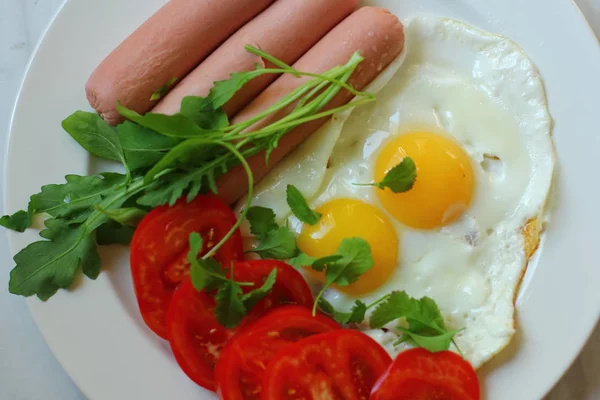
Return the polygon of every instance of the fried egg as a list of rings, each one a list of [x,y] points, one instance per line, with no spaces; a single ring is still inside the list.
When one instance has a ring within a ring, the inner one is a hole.
[[[362,237],[370,244],[374,260],[374,267],[350,286],[330,288],[324,296],[336,307],[346,311],[357,298],[369,303],[394,290],[404,290],[413,297],[430,296],[439,306],[449,329],[463,329],[455,339],[467,359],[477,368],[506,346],[515,332],[515,296],[529,258],[537,246],[546,217],[544,207],[551,185],[555,160],[551,132],[552,122],[548,109],[542,79],[533,63],[514,42],[453,20],[428,17],[415,17],[406,22],[406,49],[403,55],[376,80],[369,90],[377,93],[377,100],[336,117],[293,153],[257,186],[253,204],[272,207],[281,221],[286,221],[297,235],[300,249],[311,256],[319,257],[332,254],[345,237]],[[406,157],[411,157],[417,168],[416,182],[410,192],[400,193],[355,184],[380,181],[388,171]],[[315,226],[304,225],[293,216],[285,203],[285,186],[290,183],[296,185],[322,217]],[[367,322],[359,327],[380,343],[394,356],[407,345],[392,346],[399,334],[396,321],[383,330],[370,329]],[[320,276],[307,271],[307,278],[317,289],[322,285]]]

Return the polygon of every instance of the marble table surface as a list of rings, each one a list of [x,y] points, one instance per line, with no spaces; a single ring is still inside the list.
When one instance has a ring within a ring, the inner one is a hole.
[[[23,298],[9,295],[6,290],[0,290],[0,400],[80,400],[85,398],[71,381],[49,350],[32,319]],[[45,28],[63,0],[0,0],[0,87],[2,91],[0,98],[0,159],[3,160],[10,116],[18,88],[28,59]],[[600,400],[600,325],[585,347],[581,355],[545,400]],[[596,32],[600,35],[600,0],[577,0],[578,5]],[[4,232],[0,236],[0,265],[9,266],[11,262]],[[4,269],[0,276],[0,288],[7,287],[8,269]],[[0,165],[0,176],[3,176],[3,161]],[[0,199],[3,194],[0,186]]]

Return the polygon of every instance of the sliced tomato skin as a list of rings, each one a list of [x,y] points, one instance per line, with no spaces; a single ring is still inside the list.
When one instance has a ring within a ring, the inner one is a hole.
[[[287,305],[272,310],[250,325],[239,331],[224,348],[218,361],[215,371],[215,376],[217,392],[222,400],[259,400],[262,387],[262,382],[266,368],[275,354],[289,345],[309,336],[341,329],[340,325],[325,315],[319,314],[313,317],[311,309],[303,306]]]
[[[261,285],[272,270],[277,268],[277,279],[271,292],[255,306],[236,328],[227,329],[219,324],[214,314],[215,304],[214,296],[203,291],[196,291],[189,277],[181,284],[174,294],[168,309],[166,320],[167,336],[175,358],[184,372],[197,384],[209,390],[215,390],[214,369],[222,349],[230,338],[238,331],[242,331],[258,319],[265,312],[282,304],[294,303],[304,306],[312,305],[313,299],[310,289],[299,272],[284,262],[271,260],[236,261],[233,266],[235,281],[253,282],[255,286],[243,286],[242,291],[247,292]]]
[[[432,353],[422,348],[417,348],[404,351],[397,356],[386,372],[375,386],[369,399],[373,400],[480,400],[480,388],[478,379],[475,371],[471,365],[459,355],[449,351]]]
[[[143,218],[136,230],[132,239],[130,253],[130,263],[134,287],[140,311],[147,326],[160,337],[166,339],[165,314],[174,291],[179,284],[189,273],[189,265],[187,258],[189,247],[188,239],[191,232],[199,232],[203,237],[205,245],[204,253],[221,239],[233,226],[237,220],[230,208],[215,196],[198,196],[189,203],[183,197],[172,206],[165,205],[155,208]],[[222,263],[243,259],[242,237],[237,229],[229,240],[217,251],[215,258]]]
[[[308,337],[286,347],[275,355],[267,367],[263,380],[261,400],[367,400],[372,389],[378,379],[386,370],[392,361],[387,352],[375,341],[361,332],[348,329],[344,329]]]

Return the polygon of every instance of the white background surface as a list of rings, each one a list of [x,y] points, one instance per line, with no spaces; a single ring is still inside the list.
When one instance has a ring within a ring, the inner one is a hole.
[[[24,299],[9,295],[7,290],[9,270],[12,266],[4,233],[0,233],[0,265],[4,266],[0,275],[0,400],[80,400],[84,398],[50,353],[28,311]],[[17,91],[29,56],[62,0],[0,0],[0,88],[2,92],[0,99],[0,154],[4,160],[5,145],[10,116]],[[579,358],[547,399],[552,400],[600,400],[600,327],[594,334]],[[582,10],[600,34],[600,0],[578,0]],[[548,7],[554,1],[563,0],[548,0]],[[4,195],[0,186],[0,199]],[[4,173],[2,164],[0,172]]]

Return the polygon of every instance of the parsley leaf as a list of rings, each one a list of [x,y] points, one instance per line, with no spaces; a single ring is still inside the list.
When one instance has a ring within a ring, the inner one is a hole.
[[[223,284],[229,282],[220,264],[215,259],[211,258],[204,260],[198,258],[203,248],[203,242],[202,238],[198,233],[194,232],[189,236],[190,250],[187,257],[191,267],[190,271],[192,283],[196,290],[203,290],[210,291],[218,289]]]
[[[371,253],[369,244],[362,238],[354,237],[356,238],[347,238],[343,239],[336,254],[339,258],[334,261],[324,263],[326,281],[324,286],[317,296],[313,308],[313,315],[316,311],[316,308],[325,291],[333,284],[341,286],[347,286],[356,281],[360,275],[365,273],[372,268],[374,262]]]
[[[11,215],[5,215],[0,218],[0,226],[16,231],[20,232],[24,232],[31,224],[31,218],[28,212],[20,210]]]
[[[239,285],[235,284],[233,280],[229,280],[219,288],[215,297],[216,302],[215,315],[219,323],[226,328],[232,328],[238,325],[242,318],[247,314],[247,310],[241,298],[243,293]]]
[[[263,258],[269,258],[281,260],[285,260],[295,257],[298,253],[295,235],[286,227],[280,227],[276,222],[273,210],[263,207],[256,206],[249,208],[246,217],[250,224],[250,230],[259,240],[258,245],[250,251],[257,253]]]
[[[262,286],[247,293],[242,296],[242,300],[247,310],[249,311],[262,299],[271,291],[276,281],[277,274],[277,270],[275,267],[269,274],[265,280]]]
[[[328,301],[323,298],[319,299],[319,305],[324,312],[332,316],[336,322],[342,325],[347,324],[357,324],[363,322],[368,308],[366,304],[360,300],[357,299],[349,312],[340,312],[335,309]]]
[[[370,326],[373,328],[380,328],[390,322],[400,318],[405,318],[408,323],[408,329],[400,327],[399,328],[412,342],[433,352],[448,349],[454,336],[459,331],[449,331],[446,326],[442,315],[435,301],[428,297],[424,297],[420,299],[416,299],[409,296],[404,291],[400,292],[396,291],[391,293],[387,300],[379,305],[373,312],[370,317]],[[403,337],[399,342],[407,340]]]
[[[195,96],[187,96],[182,99],[180,113],[186,116],[195,122],[199,126],[204,129],[213,130],[224,128],[229,125],[229,121],[227,115],[223,109],[221,108],[214,109],[210,98],[206,98]]]
[[[175,77],[173,77],[151,95],[150,100],[151,101],[159,100],[160,99],[169,92],[174,85],[178,82],[179,78]]]
[[[279,260],[286,260],[295,256],[298,252],[295,235],[286,227],[279,227],[275,230],[272,230],[260,237],[260,243],[250,251],[257,253],[263,258],[267,258]]]
[[[337,253],[342,258],[328,264],[326,270],[326,282],[329,286],[334,283],[340,286],[347,286],[356,281],[359,276],[367,272],[373,265],[373,259],[371,253],[369,244],[362,238],[354,237],[356,238],[347,238],[343,239],[338,249]]]
[[[249,208],[246,217],[250,225],[250,230],[253,235],[260,237],[262,237],[271,231],[276,230],[280,227],[276,222],[276,216],[273,210],[269,208],[258,206],[254,206]]]
[[[62,128],[85,149],[92,154],[102,158],[116,161],[120,161],[124,165],[126,165],[124,154],[119,140],[115,128],[102,119],[98,114],[89,112],[77,111],[62,121]]]
[[[354,184],[361,186],[374,186],[382,189],[389,188],[394,193],[408,192],[412,188],[416,180],[416,166],[413,160],[409,157],[405,157],[400,163],[389,170],[380,182],[365,184]]]
[[[313,265],[313,264],[317,259],[317,258],[309,256],[303,252],[299,252],[298,255],[288,260],[288,264],[292,266],[297,269],[304,267],[309,267]]]
[[[60,288],[66,288],[70,286],[78,269],[81,268],[88,278],[94,279],[98,276],[101,266],[94,236],[88,231],[85,225],[73,228],[63,221],[54,219],[45,220],[46,229],[39,234],[48,240],[35,242],[27,246],[14,257],[16,267],[10,272],[9,292],[26,296],[36,295],[42,300],[46,300],[50,297]]]
[[[298,219],[310,225],[314,225],[320,220],[321,214],[312,210],[309,206],[306,200],[302,194],[295,186],[291,185],[287,185],[286,194],[286,199],[289,206],[291,210]]]
[[[388,188],[395,193],[399,193],[409,191],[413,186],[416,179],[416,167],[414,161],[409,157],[405,157],[400,163],[388,171],[381,182],[374,184],[381,189]]]

